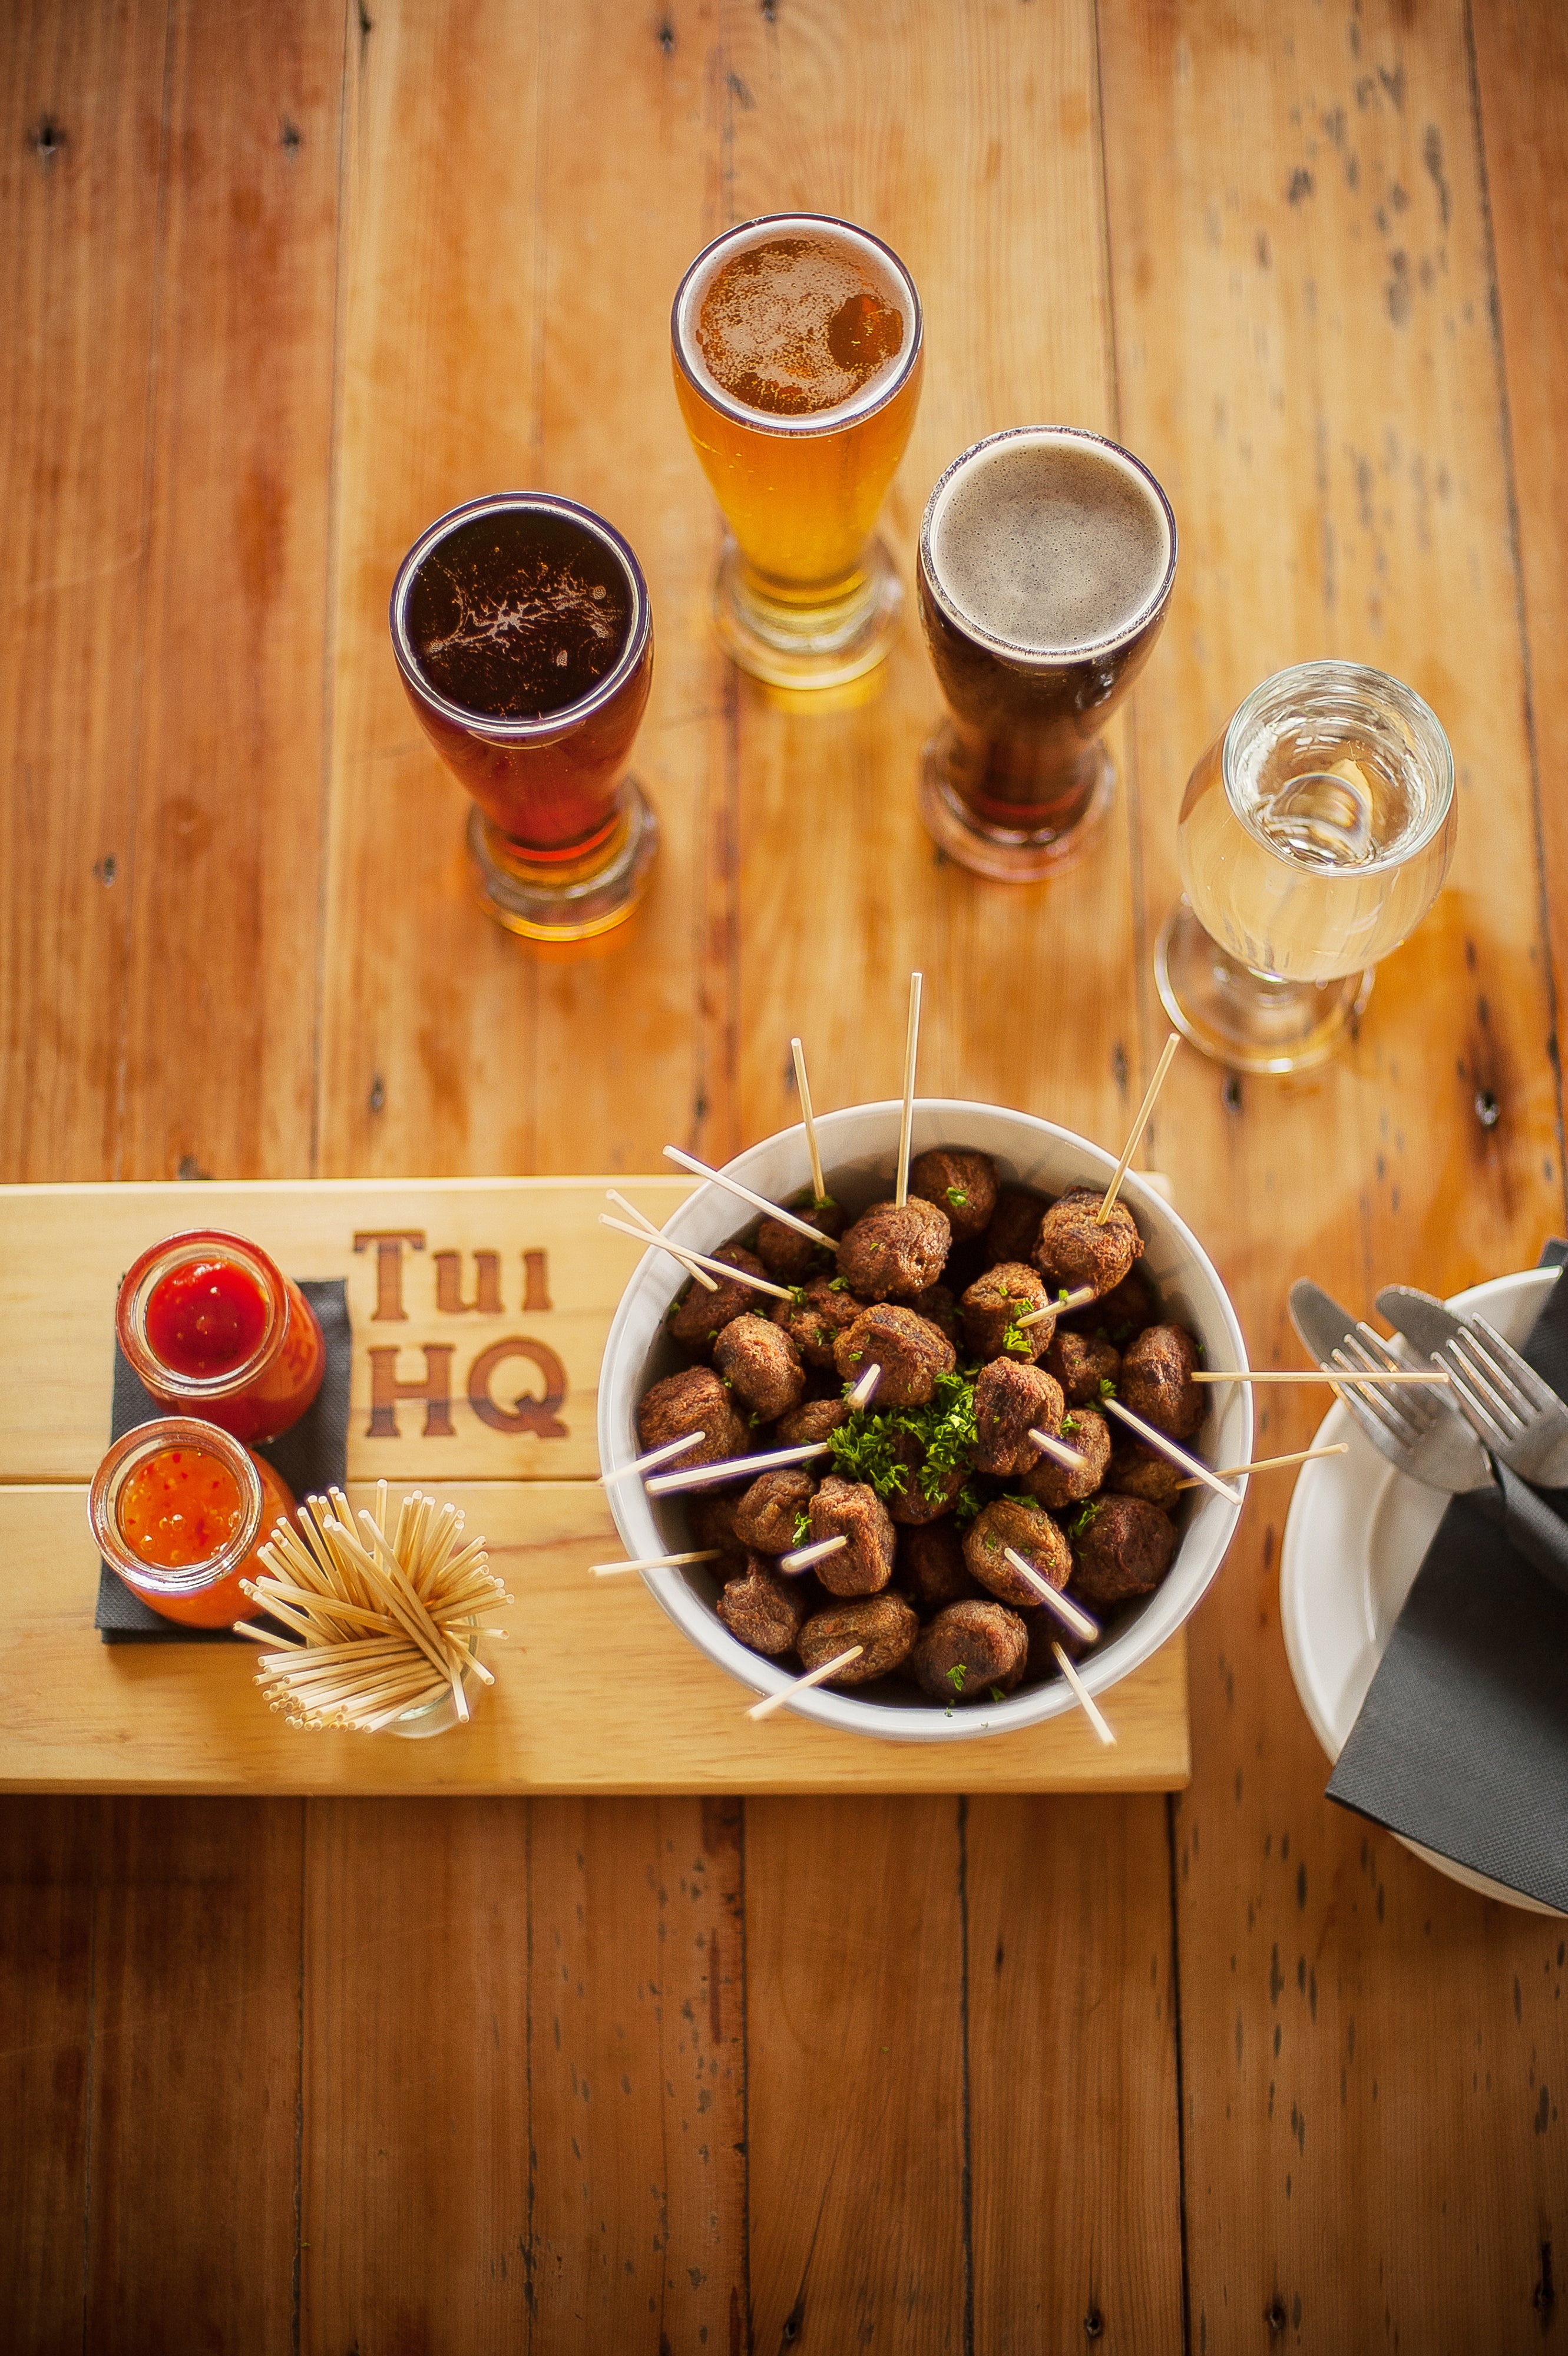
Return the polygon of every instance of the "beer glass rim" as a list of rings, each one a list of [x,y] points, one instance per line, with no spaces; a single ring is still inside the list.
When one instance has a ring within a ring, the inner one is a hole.
[[[949,464],[933,487],[923,515],[918,543],[921,573],[929,590],[944,615],[960,632],[1002,659],[1019,668],[1046,671],[1069,668],[1120,649],[1137,638],[1161,615],[1172,591],[1177,564],[1177,528],[1169,498],[1151,468],[1130,449],[1093,429],[1066,424],[1037,423],[1004,427],[971,444]],[[1124,626],[1106,637],[1067,648],[1043,651],[1025,648],[993,634],[956,605],[940,580],[930,550],[931,532],[940,507],[959,474],[983,453],[1006,442],[1061,439],[1095,444],[1131,467],[1154,494],[1164,515],[1168,535],[1168,559],[1157,589]]]
[[[561,495],[540,491],[520,490],[488,495],[456,506],[435,520],[417,539],[401,563],[392,591],[389,614],[394,655],[407,685],[420,701],[452,723],[493,743],[524,744],[557,739],[613,700],[639,665],[650,633],[650,608],[646,582],[635,554],[622,535],[598,513]],[[632,602],[626,645],[610,671],[579,700],[542,714],[516,718],[484,712],[449,700],[434,686],[419,664],[407,633],[406,605],[420,566],[446,536],[461,525],[488,513],[519,512],[545,513],[584,527],[604,543],[625,573]]]
[[[1403,867],[1431,843],[1448,819],[1454,796],[1455,766],[1451,744],[1440,720],[1414,689],[1373,667],[1331,657],[1285,667],[1262,680],[1238,706],[1225,730],[1221,749],[1221,772],[1227,801],[1233,816],[1257,842],[1284,867],[1299,871],[1299,863],[1267,836],[1243,804],[1239,776],[1245,737],[1276,709],[1283,717],[1308,689],[1336,691],[1347,699],[1392,709],[1404,726],[1412,754],[1425,758],[1434,782],[1430,807],[1417,833],[1375,859],[1337,871],[1312,871],[1332,881],[1336,873],[1348,882]]]
[[[918,289],[908,266],[886,241],[861,225],[836,216],[804,211],[758,215],[734,224],[708,242],[689,264],[677,287],[671,313],[671,345],[677,366],[698,396],[732,420],[757,432],[798,440],[842,432],[878,413],[907,382],[923,346],[923,312]],[[875,399],[857,394],[829,411],[791,417],[762,412],[741,402],[693,366],[686,351],[682,313],[694,281],[720,248],[759,230],[836,230],[877,250],[907,292],[914,313],[912,331],[884,387],[871,380]]]

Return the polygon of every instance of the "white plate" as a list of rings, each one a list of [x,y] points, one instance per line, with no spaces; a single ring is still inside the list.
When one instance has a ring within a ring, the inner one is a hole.
[[[1305,1466],[1297,1482],[1284,1530],[1281,1566],[1282,1623],[1291,1671],[1306,1716],[1329,1760],[1336,1761],[1348,1739],[1429,1543],[1449,1502],[1446,1495],[1402,1475],[1365,1439],[1343,1405],[1336,1401],[1312,1443],[1348,1442],[1348,1455]],[[1458,1315],[1483,1314],[1514,1344],[1522,1344],[1558,1277],[1549,1267],[1498,1278],[1454,1296],[1447,1305]],[[1558,1911],[1397,1835],[1411,1851],[1463,1886],[1510,1906],[1550,1916]]]

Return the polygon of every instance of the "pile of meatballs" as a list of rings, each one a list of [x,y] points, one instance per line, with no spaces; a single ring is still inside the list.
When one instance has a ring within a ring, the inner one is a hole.
[[[1158,1586],[1177,1548],[1180,1470],[1101,1412],[1111,1395],[1171,1438],[1189,1441],[1206,1413],[1194,1337],[1167,1321],[1142,1271],[1143,1237],[1122,1203],[1100,1224],[1101,1193],[1075,1187],[1058,1198],[1002,1183],[988,1155],[942,1148],[913,1160],[907,1204],[877,1203],[849,1225],[841,1205],[805,1198],[796,1215],[839,1246],[836,1253],[768,1217],[714,1258],[791,1288],[788,1302],[721,1280],[716,1292],[691,1284],[673,1303],[667,1330],[691,1364],[652,1384],[640,1402],[637,1429],[644,1451],[703,1432],[680,1462],[682,1472],[767,1450],[827,1442],[824,1456],[686,1495],[692,1547],[717,1552],[718,1617],[741,1644],[789,1667],[818,1668],[855,1644],[862,1652],[830,1681],[847,1689],[902,1678],[945,1709],[993,1700],[1059,1673],[1050,1647],[1083,1650],[1005,1558],[1009,1547],[1101,1621]],[[832,1537],[846,1542],[802,1573],[781,1572],[780,1558]],[[1059,1436],[1083,1461],[1069,1470],[1039,1450],[1029,1430]],[[882,1375],[867,1408],[852,1410],[844,1396],[874,1364]],[[1086,1286],[1094,1300],[1066,1313],[1056,1304]],[[940,1407],[946,1444],[926,1440]]]

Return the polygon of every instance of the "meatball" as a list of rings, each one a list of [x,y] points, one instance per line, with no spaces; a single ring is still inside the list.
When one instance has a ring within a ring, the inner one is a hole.
[[[1061,1386],[1069,1404],[1094,1403],[1103,1396],[1102,1384],[1117,1382],[1121,1363],[1120,1354],[1113,1344],[1095,1334],[1064,1330],[1056,1333],[1043,1362]]]
[[[955,1244],[979,1237],[986,1230],[995,1207],[998,1189],[994,1164],[989,1156],[975,1151],[938,1149],[919,1154],[911,1163],[908,1175],[908,1194],[936,1205],[947,1216]]]
[[[701,1430],[703,1439],[664,1469],[685,1470],[714,1463],[744,1452],[748,1432],[722,1381],[709,1367],[693,1366],[656,1382],[644,1396],[638,1412],[638,1435],[642,1451],[649,1451]]]
[[[861,1657],[845,1665],[830,1681],[833,1685],[857,1686],[869,1683],[897,1669],[911,1653],[920,1630],[914,1610],[899,1596],[890,1593],[829,1607],[814,1614],[800,1630],[797,1647],[808,1669],[819,1667],[853,1645],[862,1646]]]
[[[1113,1449],[1104,1485],[1114,1493],[1138,1497],[1162,1507],[1172,1505],[1179,1494],[1185,1474],[1167,1457],[1133,1440]]]
[[[732,1579],[723,1589],[715,1606],[719,1618],[731,1633],[755,1652],[769,1656],[784,1653],[795,1646],[808,1617],[809,1599],[795,1582],[779,1576],[772,1566],[753,1556],[748,1560],[745,1577]]]
[[[961,1464],[938,1471],[928,1471],[926,1447],[913,1432],[896,1432],[890,1435],[891,1451],[905,1472],[902,1485],[886,1499],[891,1517],[897,1526],[912,1527],[927,1526],[951,1512],[965,1480],[967,1468]]]
[[[1135,1496],[1112,1494],[1101,1498],[1080,1517],[1073,1546],[1073,1584],[1087,1604],[1102,1609],[1154,1590],[1168,1568],[1177,1545],[1177,1531],[1169,1515],[1158,1506]]]
[[[1204,1419],[1205,1404],[1201,1388],[1190,1377],[1198,1362],[1198,1350],[1189,1333],[1176,1325],[1164,1324],[1148,1326],[1130,1343],[1122,1357],[1119,1390],[1124,1404],[1154,1427],[1180,1440],[1195,1433]]]
[[[736,1537],[757,1554],[777,1557],[787,1553],[804,1541],[796,1536],[797,1526],[806,1515],[816,1484],[809,1472],[799,1468],[785,1468],[763,1473],[745,1491],[735,1511]]]
[[[978,1444],[972,1456],[975,1469],[1003,1478],[1027,1471],[1043,1453],[1027,1436],[1032,1426],[1054,1435],[1066,1408],[1060,1386],[1046,1369],[1002,1357],[983,1367],[975,1384],[974,1408]]]
[[[687,1502],[687,1521],[693,1549],[716,1549],[722,1558],[714,1568],[721,1578],[728,1579],[744,1573],[748,1549],[735,1529],[740,1499],[734,1494],[697,1494]]]
[[[1005,1548],[1012,1547],[1057,1590],[1066,1587],[1072,1567],[1071,1550],[1059,1526],[1043,1509],[1012,1498],[1002,1498],[986,1506],[974,1521],[963,1541],[964,1560],[972,1577],[997,1597],[1015,1607],[1033,1608],[1040,1603],[1038,1590],[1005,1560]]]
[[[721,1331],[714,1345],[714,1363],[719,1373],[728,1380],[736,1395],[764,1421],[771,1421],[798,1404],[805,1388],[805,1376],[799,1352],[788,1335],[766,1317],[748,1312],[731,1321]]]
[[[1100,1299],[1120,1283],[1144,1249],[1143,1239],[1130,1212],[1119,1202],[1112,1205],[1108,1220],[1102,1226],[1097,1216],[1102,1194],[1086,1190],[1075,1190],[1057,1202],[1044,1217],[1033,1256],[1035,1264],[1050,1283],[1074,1290],[1089,1284]]]
[[[697,1357],[709,1358],[718,1333],[735,1318],[755,1308],[759,1297],[751,1287],[718,1279],[716,1290],[710,1292],[693,1280],[679,1299],[668,1326],[672,1338],[683,1348]],[[710,1258],[761,1277],[764,1272],[760,1262],[753,1254],[737,1245],[725,1245]]]
[[[903,1305],[882,1301],[870,1306],[836,1339],[835,1365],[843,1380],[853,1385],[875,1364],[881,1367],[881,1377],[874,1396],[875,1410],[923,1405],[932,1398],[937,1376],[951,1372],[957,1360],[953,1346],[939,1328]]]
[[[873,1206],[846,1231],[838,1258],[839,1274],[863,1301],[908,1300],[940,1280],[951,1244],[951,1231],[946,1213],[921,1198],[912,1198],[900,1208],[888,1202]]]
[[[1159,1310],[1155,1295],[1144,1274],[1134,1267],[1120,1283],[1101,1298],[1071,1314],[1069,1322],[1080,1330],[1090,1333],[1122,1348],[1133,1333],[1158,1319]]]
[[[1015,1322],[1021,1316],[1048,1307],[1048,1294],[1037,1271],[1019,1261],[998,1262],[966,1290],[961,1301],[965,1344],[972,1356],[985,1362],[1005,1355],[1030,1364],[1045,1356],[1055,1332],[1055,1318],[1048,1315],[1020,1330]]]
[[[1021,1617],[993,1601],[962,1601],[945,1607],[928,1626],[914,1647],[909,1664],[918,1685],[931,1698],[947,1704],[981,1702],[991,1697],[993,1687],[1004,1694],[1017,1685],[1024,1672],[1027,1644],[1026,1625]]]
[[[914,1297],[909,1305],[918,1316],[937,1326],[956,1347],[963,1336],[962,1320],[956,1297],[945,1283],[929,1287]]]
[[[1110,1430],[1105,1419],[1094,1409],[1084,1408],[1064,1417],[1060,1437],[1086,1461],[1082,1469],[1077,1472],[1044,1456],[1022,1476],[1024,1488],[1041,1505],[1056,1508],[1084,1500],[1101,1487],[1112,1450]]]
[[[810,1502],[810,1543],[843,1535],[848,1544],[813,1566],[822,1587],[836,1597],[879,1593],[890,1581],[895,1559],[895,1531],[887,1509],[872,1487],[829,1474]]]
[[[1029,1261],[1038,1238],[1041,1223],[1048,1205],[1047,1197],[1029,1187],[1007,1187],[1001,1190],[983,1241],[988,1264]]]
[[[846,1422],[851,1411],[842,1398],[814,1399],[808,1398],[784,1417],[779,1423],[775,1437],[781,1446],[800,1446],[822,1440]]]
[[[951,1602],[974,1597],[979,1591],[965,1564],[961,1541],[950,1521],[900,1531],[897,1542],[895,1574],[899,1586],[923,1619]]]
[[[769,1276],[781,1284],[798,1285],[821,1267],[824,1249],[782,1221],[765,1217],[757,1231],[756,1250]],[[838,1238],[843,1231],[846,1217],[842,1206],[831,1200],[818,1204],[808,1194],[789,1205],[795,1215],[823,1236]]]
[[[866,1304],[851,1292],[843,1279],[820,1274],[808,1280],[796,1299],[776,1304],[772,1321],[785,1332],[808,1365],[831,1369],[834,1366],[833,1345],[837,1335],[855,1320]]]

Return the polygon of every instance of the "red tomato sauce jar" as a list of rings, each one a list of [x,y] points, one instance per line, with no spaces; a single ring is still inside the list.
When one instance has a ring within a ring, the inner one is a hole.
[[[295,1499],[275,1471],[221,1430],[192,1418],[169,1418],[135,1429],[114,1443],[98,1469],[89,1494],[89,1518],[102,1558],[139,1598],[166,1619],[199,1627],[221,1627],[256,1616],[259,1607],[241,1592],[241,1581],[262,1574],[255,1552],[279,1517],[292,1515]]]
[[[146,1390],[161,1406],[209,1421],[247,1444],[274,1439],[293,1426],[315,1399],[326,1369],[326,1348],[319,1323],[299,1288],[258,1247],[222,1230],[193,1230],[171,1237],[144,1252],[122,1281],[115,1312],[121,1350]]]

